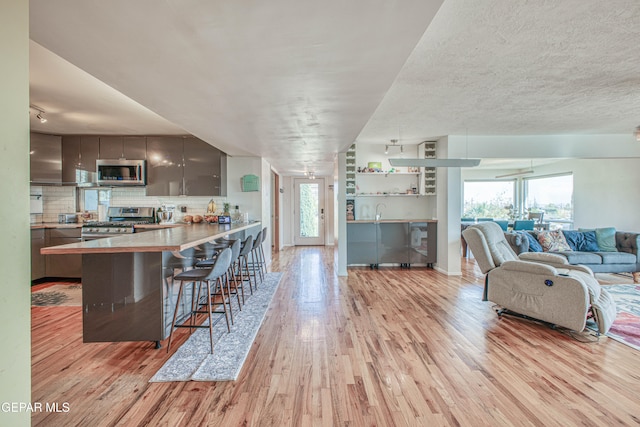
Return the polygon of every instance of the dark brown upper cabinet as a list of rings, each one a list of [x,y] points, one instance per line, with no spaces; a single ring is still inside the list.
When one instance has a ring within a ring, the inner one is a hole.
[[[99,159],[116,159],[139,160],[146,160],[146,137],[142,136],[101,136],[99,140]]]
[[[226,154],[196,137],[147,137],[147,196],[226,196]]]

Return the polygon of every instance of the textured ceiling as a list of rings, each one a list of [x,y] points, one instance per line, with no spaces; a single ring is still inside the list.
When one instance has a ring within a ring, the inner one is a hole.
[[[199,1],[194,2],[30,0],[31,40],[57,55],[95,77],[101,90],[112,88],[131,99],[119,100],[106,92],[91,92],[89,80],[71,72],[65,84],[62,71],[53,85],[35,62],[31,68],[32,102],[52,112],[48,126],[58,117],[61,134],[109,129],[114,133],[191,133],[232,154],[264,156],[281,174],[296,174],[313,169],[317,175],[333,175],[335,154],[354,142],[382,143],[400,137],[406,144],[445,135],[526,135],[608,133],[630,133],[640,122],[640,2],[629,0],[575,0],[553,1],[491,0],[476,2],[460,0],[430,1],[331,1],[315,3],[294,0],[217,2]],[[64,111],[87,112],[95,108],[94,116],[63,116]],[[85,94],[85,98],[60,91],[67,84]],[[130,109],[122,118],[116,114],[137,105],[141,119]]]
[[[630,133],[640,122],[640,32],[637,25],[640,21],[640,1],[534,1],[486,0],[482,2],[446,0],[381,104],[358,138],[364,141],[394,138],[400,128],[403,139],[419,141],[431,136],[450,135],[506,135]]]

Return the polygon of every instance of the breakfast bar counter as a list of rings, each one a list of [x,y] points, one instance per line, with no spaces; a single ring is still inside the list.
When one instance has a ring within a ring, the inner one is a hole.
[[[82,282],[83,342],[152,341],[159,348],[160,342],[169,336],[174,311],[176,306],[177,288],[173,283],[174,265],[168,262],[172,255],[184,250],[218,238],[243,239],[249,235],[256,237],[261,229],[261,222],[238,224],[191,224],[57,246],[40,249],[42,254],[82,254]],[[178,308],[178,319],[190,311],[191,301],[186,296]],[[183,295],[191,295],[190,287]]]
[[[245,224],[186,224],[182,226],[173,226],[169,228],[154,229],[141,233],[136,233],[63,245],[43,248],[41,254],[79,254],[145,252],[180,251],[200,244],[260,225],[259,221]]]

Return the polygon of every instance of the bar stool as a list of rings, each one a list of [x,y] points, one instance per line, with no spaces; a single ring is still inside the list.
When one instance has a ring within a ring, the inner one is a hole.
[[[169,309],[172,299],[173,301],[173,278],[178,270],[181,272],[185,271],[192,267],[196,261],[194,248],[189,248],[179,252],[165,251],[162,252],[162,257],[163,277],[166,290],[166,299]]]
[[[260,256],[261,260],[260,259],[261,266],[264,270],[264,273],[266,276],[267,270],[266,260],[263,247],[263,243],[265,242],[267,235],[267,227],[264,227],[262,231],[262,239],[260,244],[259,247]]]
[[[227,273],[231,278],[233,280],[234,286],[233,292],[230,285],[231,281],[227,279],[228,287],[228,293],[230,297],[232,293],[237,296],[239,310],[242,310],[242,306],[245,301],[243,288],[242,291],[242,304],[240,300],[240,294],[238,290],[237,279],[234,272],[240,255],[241,245],[241,241],[238,239],[234,239],[229,247],[232,253],[231,258],[231,262]],[[212,258],[200,261],[196,265],[197,268],[211,268],[216,261],[215,256]]]
[[[262,237],[263,233],[261,229],[258,233],[253,243],[251,251],[251,270],[253,271],[254,279],[256,283],[256,289],[257,287],[257,283],[256,270],[258,271],[261,281],[264,280],[264,277],[260,260],[260,247],[263,239]]]
[[[194,253],[194,257],[200,260],[210,259],[214,257],[217,253],[219,249],[225,249],[223,248],[218,248],[215,241],[210,242],[205,242],[197,247]]]
[[[248,256],[251,251],[253,247],[253,236],[249,234],[242,243],[239,257],[238,261],[238,271],[240,278],[240,287],[241,285],[243,294],[244,294],[244,282],[247,281],[249,282],[250,292],[253,296],[253,284],[251,278],[251,274],[249,268]],[[244,273],[246,270],[246,278],[245,280]]]
[[[180,287],[176,303],[167,350],[168,353],[171,345],[173,333],[175,328],[182,327],[193,329],[194,328],[208,328],[210,337],[211,353],[213,353],[213,323],[211,317],[211,313],[224,313],[227,325],[228,333],[230,330],[229,315],[227,311],[226,302],[230,302],[226,297],[223,279],[226,275],[228,269],[231,262],[231,249],[226,248],[216,257],[216,261],[211,269],[194,269],[185,271],[174,276],[174,280],[180,281]],[[189,314],[189,323],[176,324],[178,310],[183,292],[185,282],[193,282],[191,306],[191,311]],[[220,294],[222,297],[223,312],[213,310],[212,303],[212,299],[216,294],[216,289],[220,289]],[[199,310],[199,304],[200,294],[203,282],[206,284],[207,311]],[[196,325],[195,321],[198,313],[207,313],[208,325]],[[211,291],[210,281],[215,281],[216,285],[213,294]],[[197,284],[198,289],[197,296],[195,290]]]

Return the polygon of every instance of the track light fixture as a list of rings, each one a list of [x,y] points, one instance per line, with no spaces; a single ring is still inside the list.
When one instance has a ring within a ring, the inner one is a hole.
[[[30,104],[30,108],[37,111],[38,112],[36,116],[36,118],[40,120],[41,123],[45,123],[47,122],[47,118],[44,116],[45,112],[43,109],[33,104]]]
[[[397,139],[392,139],[390,141],[392,145],[385,145],[385,150],[384,154],[388,154],[389,153],[389,149],[394,147],[398,147],[398,145],[396,145],[398,141]],[[399,145],[401,153],[403,152],[403,145]]]

